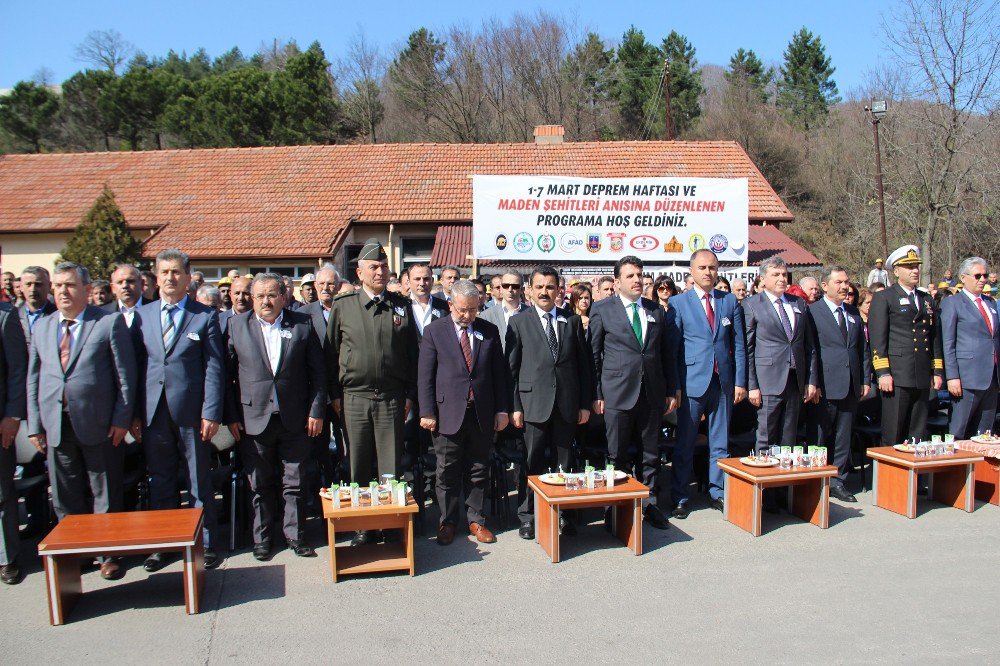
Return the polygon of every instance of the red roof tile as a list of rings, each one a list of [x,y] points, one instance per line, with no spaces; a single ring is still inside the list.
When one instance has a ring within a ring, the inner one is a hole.
[[[74,228],[106,183],[112,188],[131,228],[161,230],[145,243],[147,255],[169,247],[180,247],[196,258],[250,256],[325,256],[335,249],[351,222],[469,222],[472,216],[472,189],[470,175],[572,175],[586,177],[749,177],[751,221],[789,221],[794,218],[739,145],[728,141],[694,142],[656,142],[650,141],[537,144],[398,144],[62,154],[0,156],[0,232],[67,231]]]

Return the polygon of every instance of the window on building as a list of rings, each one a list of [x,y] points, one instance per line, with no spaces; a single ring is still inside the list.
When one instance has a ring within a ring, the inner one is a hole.
[[[194,264],[193,263],[191,268],[192,272],[199,271],[203,273],[207,281],[215,281],[220,279],[227,274],[230,267],[225,268],[218,266],[205,266]]]
[[[317,267],[308,265],[304,266],[288,265],[271,265],[269,266],[250,266],[250,273],[254,275],[269,272],[290,277],[296,280],[309,273],[316,273]]]
[[[428,264],[431,258],[435,241],[434,237],[401,238],[402,262],[403,268],[416,264]]]

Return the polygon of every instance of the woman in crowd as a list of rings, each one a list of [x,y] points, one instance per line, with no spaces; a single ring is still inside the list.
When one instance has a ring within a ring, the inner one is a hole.
[[[845,299],[845,304],[852,305],[857,305],[859,292],[858,287],[852,283],[849,286],[849,292]]]
[[[665,275],[659,275],[656,279],[653,286],[653,292],[656,302],[666,310],[669,298],[677,294],[677,290],[676,285],[672,279]]]
[[[856,305],[861,316],[865,338],[868,339],[868,315],[871,304],[872,293],[868,288],[863,288],[859,291]]]
[[[728,293],[732,293],[732,289],[731,285],[729,281],[725,276],[719,275],[717,282],[714,288]]]
[[[572,292],[570,300],[570,304],[572,312],[580,316],[585,330],[588,330],[589,320],[589,312],[593,301],[592,292],[589,286],[585,282],[580,282],[572,287]]]

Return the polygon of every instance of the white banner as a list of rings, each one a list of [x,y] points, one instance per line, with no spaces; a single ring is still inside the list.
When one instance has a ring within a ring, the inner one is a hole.
[[[743,261],[748,250],[748,179],[676,178],[589,178],[542,176],[473,176],[473,255],[478,259],[594,261],[612,261],[632,253],[647,262],[686,260],[695,249],[707,248],[716,253],[721,261]]]

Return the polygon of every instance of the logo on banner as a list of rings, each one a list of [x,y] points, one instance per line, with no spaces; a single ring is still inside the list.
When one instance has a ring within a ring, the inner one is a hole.
[[[515,236],[513,241],[515,250],[522,253],[530,252],[534,244],[534,239],[531,234],[525,232],[521,232],[516,235]]]
[[[726,236],[721,234],[714,234],[709,241],[709,247],[713,253],[720,254],[725,252],[728,247],[728,240]]]
[[[495,245],[498,250],[503,251],[506,249],[508,242],[507,237],[503,234],[499,234],[495,240]]]
[[[588,234],[587,241],[587,247],[588,251],[592,253],[596,253],[601,250],[602,244],[600,234]]]
[[[609,247],[612,252],[621,252],[624,246],[624,241],[625,233],[608,233],[607,235],[609,239]]]
[[[746,248],[745,244],[736,245],[734,244],[731,248],[733,252],[734,252],[736,256],[742,256]]]
[[[694,234],[689,238],[688,245],[692,252],[702,249],[706,248],[706,243],[705,239],[702,235],[698,234]]]
[[[648,235],[641,235],[632,238],[629,243],[632,248],[638,251],[649,251],[654,250],[658,246],[659,242],[655,237]]]
[[[665,252],[670,253],[682,253],[684,249],[683,244],[679,242],[676,236],[673,236],[669,242],[665,243],[664,248]]]
[[[551,252],[554,248],[556,244],[555,236],[550,234],[543,234],[538,237],[537,244],[539,249],[544,252]]]
[[[559,245],[561,250],[567,253],[571,253],[584,246],[584,241],[574,234],[567,233],[561,237]]]

